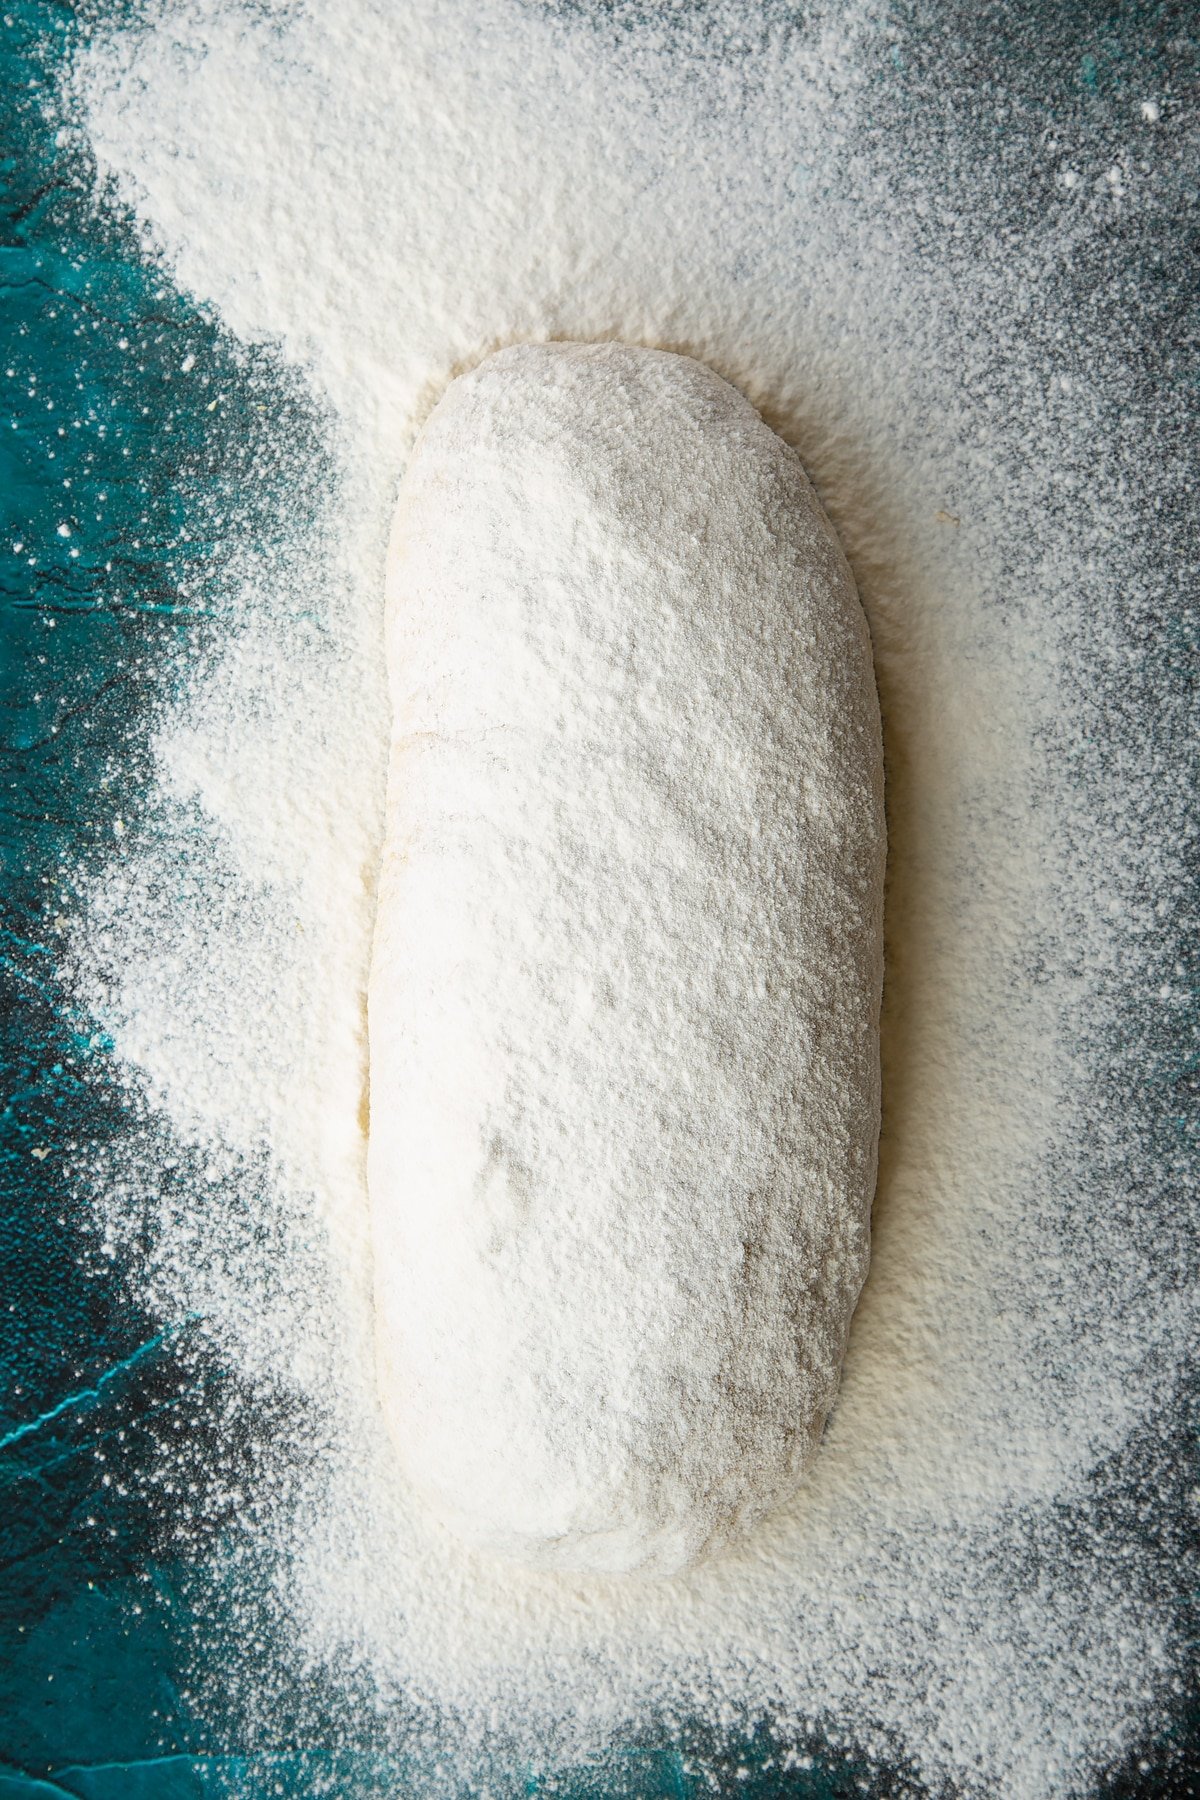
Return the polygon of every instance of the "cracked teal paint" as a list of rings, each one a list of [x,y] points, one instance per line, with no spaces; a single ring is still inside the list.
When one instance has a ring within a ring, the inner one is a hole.
[[[93,1405],[103,1403],[109,1385],[137,1367],[146,1357],[152,1355],[169,1342],[186,1323],[182,1321],[156,1333],[130,1353],[102,1371],[93,1385],[69,1394],[43,1412],[11,1429],[0,1438],[0,1454],[25,1437],[41,1430],[68,1412],[78,1412]]]

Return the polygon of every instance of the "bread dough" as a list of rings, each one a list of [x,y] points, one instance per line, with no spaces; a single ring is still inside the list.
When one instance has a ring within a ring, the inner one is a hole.
[[[691,358],[613,344],[508,348],[452,384],[428,420],[402,483],[387,576],[386,648],[395,717],[369,1009],[371,1072],[369,1169],[381,1403],[404,1472],[446,1523],[477,1547],[539,1564],[598,1571],[677,1571],[748,1526],[799,1482],[835,1393],[851,1314],[866,1270],[879,1115],[878,1027],[884,846],[881,740],[867,629],[848,568],[798,460],[734,389]]]

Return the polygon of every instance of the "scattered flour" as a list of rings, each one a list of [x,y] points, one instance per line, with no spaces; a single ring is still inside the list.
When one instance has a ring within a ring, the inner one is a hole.
[[[797,459],[728,385],[691,359],[613,345],[512,347],[454,383],[429,419],[403,480],[389,567],[386,647],[393,711],[387,819],[370,985],[370,1199],[383,1408],[407,1473],[441,1518],[484,1549],[561,1569],[675,1572],[742,1532],[797,1487],[835,1394],[850,1318],[866,1272],[879,1123],[878,1011],[882,976],[883,778],[878,709],[865,622],[849,572]]]
[[[166,1311],[198,1310],[224,1359],[306,1401],[312,1448],[300,1486],[267,1482],[250,1509],[277,1569],[279,1683],[295,1661],[321,1674],[324,1719],[345,1691],[349,1743],[363,1707],[397,1745],[445,1743],[460,1780],[486,1785],[490,1758],[589,1757],[624,1735],[694,1719],[735,1730],[765,1719],[786,1755],[812,1723],[955,1790],[1043,1799],[1077,1793],[1136,1740],[1172,1673],[1170,1618],[1154,1604],[1145,1533],[1090,1503],[1094,1472],[1150,1422],[1176,1379],[1191,1305],[1173,1262],[1164,1183],[1119,1110],[1094,1118],[1097,1034],[1145,973],[1177,853],[1153,824],[1165,785],[1136,736],[1106,765],[1088,707],[1133,664],[1125,622],[1157,616],[1127,464],[1154,436],[1115,428],[1113,408],[1142,406],[1105,302],[1071,312],[1064,269],[1084,269],[1114,207],[1157,204],[1140,147],[1125,157],[1122,194],[1096,170],[1067,190],[1055,171],[1088,167],[1089,145],[1069,123],[976,125],[987,96],[920,82],[921,50],[882,7],[610,9],[482,1],[466,10],[419,0],[247,6],[198,0],[97,32],[76,66],[75,98],[101,170],[181,280],[245,339],[268,340],[308,374],[330,417],[328,507],[290,546],[244,547],[239,622],[163,708],[151,821],[92,899],[75,951],[83,991],[114,1033],[119,1064],[163,1121],[164,1152],[195,1172],[182,1207],[167,1207],[151,1152],[112,1185],[111,1230],[140,1247],[144,1292]],[[450,379],[507,342],[618,339],[688,352],[730,379],[800,453],[847,552],[871,627],[887,754],[889,847],[881,1147],[872,1270],[853,1323],[840,1398],[799,1502],[777,1510],[742,1545],[652,1589],[593,1577],[507,1571],[463,1551],[402,1497],[374,1397],[365,1171],[366,989],[389,727],[382,654],[383,563],[397,485],[418,430]],[[249,1627],[245,1730],[270,1739],[272,1680]],[[1013,140],[1047,165],[1007,164],[988,147]]]

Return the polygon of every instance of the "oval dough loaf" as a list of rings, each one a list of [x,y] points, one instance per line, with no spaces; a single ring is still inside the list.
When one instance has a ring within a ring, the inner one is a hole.
[[[879,1115],[878,1032],[884,844],[880,726],[866,626],[847,566],[798,460],[733,388],[690,358],[610,344],[506,349],[453,383],[430,417],[402,484],[388,574],[386,645],[394,710],[386,830],[369,1001],[371,1080],[369,1167],[381,1398],[404,1471],[446,1522],[476,1546],[566,1569],[668,1571],[685,1567],[795,1489],[833,1400],[851,1314],[866,1270]]]

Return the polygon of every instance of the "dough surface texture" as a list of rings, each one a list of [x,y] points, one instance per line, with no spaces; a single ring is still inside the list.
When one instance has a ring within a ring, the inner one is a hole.
[[[794,1490],[821,1437],[867,1262],[878,1131],[884,841],[881,733],[866,624],[846,563],[798,460],[734,388],[688,357],[615,345],[544,345],[505,349],[454,382],[431,414],[403,479],[389,558],[386,643],[394,722],[369,1006],[371,1072],[369,1174],[380,1397],[403,1471],[444,1522],[473,1545],[505,1557],[571,1570],[673,1573],[735,1537]]]

